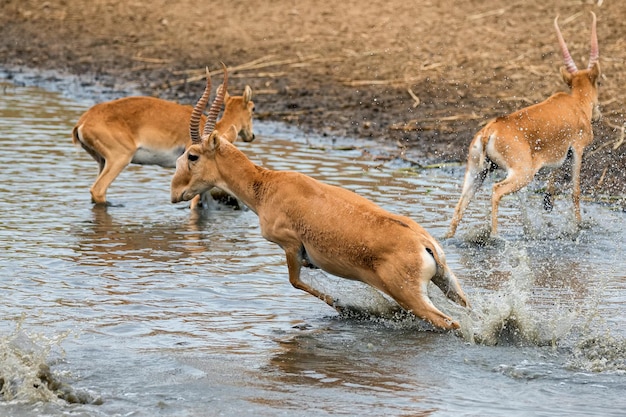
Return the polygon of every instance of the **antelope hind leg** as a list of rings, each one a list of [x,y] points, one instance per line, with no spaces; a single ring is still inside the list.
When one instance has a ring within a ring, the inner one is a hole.
[[[436,308],[426,293],[426,288],[423,288],[421,291],[408,294],[408,290],[402,297],[395,298],[402,307],[411,312],[418,317],[429,322],[437,327],[448,330],[458,329],[460,327],[459,323]]]
[[[120,159],[107,159],[104,164],[104,168],[100,173],[90,190],[92,198],[92,202],[98,204],[106,204],[106,193],[110,185],[130,162],[132,155],[128,157]]]
[[[529,168],[521,172],[517,172],[512,170],[508,171],[507,177],[503,180],[494,184],[492,194],[492,214],[491,212],[492,221],[491,236],[497,236],[497,223],[498,209],[501,198],[504,196],[518,191],[529,184],[534,177],[535,171]]]

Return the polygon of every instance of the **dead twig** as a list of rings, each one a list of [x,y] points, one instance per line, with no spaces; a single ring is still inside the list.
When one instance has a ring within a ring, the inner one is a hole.
[[[470,20],[478,20],[486,17],[495,16],[499,16],[504,14],[508,8],[509,7],[505,7],[505,8],[496,9],[468,16],[467,19]]]
[[[414,108],[418,107],[421,103],[421,102],[420,98],[416,95],[415,94],[410,87],[406,90],[414,101],[412,108]]]
[[[135,61],[153,64],[165,64],[170,63],[173,61],[170,59],[148,58],[139,56],[135,56],[131,58],[133,59],[131,60]]]
[[[614,142],[613,150],[617,150],[624,142],[624,141],[626,134],[626,122],[623,122],[625,123],[621,126],[614,125],[610,123],[605,123],[610,127],[611,127],[615,129],[619,129],[621,132],[619,138],[616,140]]]
[[[438,117],[423,118],[419,119],[413,119],[406,122],[400,122],[392,124],[390,127],[391,130],[397,130],[410,131],[419,129],[419,124],[424,123],[442,122],[446,122],[462,120],[474,120],[481,119],[483,116],[478,115],[474,112],[468,114],[459,114],[450,116]]]
[[[601,187],[602,183],[603,184],[606,173],[608,169],[608,165],[607,167],[605,167],[601,175],[599,180],[596,185],[597,188]]]
[[[376,86],[385,85],[394,86],[403,85],[419,80],[415,77],[410,78],[395,79],[377,80],[343,80],[342,83],[347,86],[355,87],[366,86]]]
[[[592,151],[588,153],[588,157],[589,157],[599,152],[605,148],[609,146],[613,145],[613,150],[617,150],[624,142],[626,134],[626,122],[621,126],[617,125],[607,122],[605,122],[606,125],[616,130],[620,130],[620,134],[617,140],[612,141],[608,141],[600,145]]]
[[[267,56],[236,66],[228,67],[227,69],[230,75],[236,72],[247,71],[276,66],[283,66],[287,65],[292,66],[298,66],[307,65],[314,62],[324,62],[342,59],[339,57],[324,57],[319,55],[301,56],[294,58],[278,60],[269,60],[275,56],[273,55],[267,55]],[[192,70],[195,75],[191,75],[185,78],[168,82],[163,85],[162,88],[169,88],[191,82],[199,81],[205,78],[204,70]],[[209,72],[211,76],[222,73],[222,69]],[[192,74],[192,71],[187,72]]]

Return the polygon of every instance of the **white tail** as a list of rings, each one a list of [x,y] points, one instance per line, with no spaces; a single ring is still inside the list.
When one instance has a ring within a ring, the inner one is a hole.
[[[557,17],[554,22],[565,66],[561,68],[562,77],[571,90],[570,94],[557,93],[542,102],[490,122],[475,136],[470,146],[466,173],[461,196],[454,213],[447,236],[453,236],[468,204],[488,173],[497,166],[506,170],[506,178],[493,186],[492,199],[492,214],[491,234],[497,234],[497,218],[499,202],[503,196],[517,191],[529,184],[541,167],[560,167],[571,151],[572,159],[573,203],[577,223],[581,222],[580,205],[580,173],[583,151],[593,140],[592,120],[600,118],[598,106],[598,80],[600,76],[599,54],[596,30],[596,16],[592,12],[591,47],[588,69],[578,70],[569,53],[558,26]],[[550,197],[554,187],[554,178],[550,176],[545,207],[551,207]]]
[[[129,163],[175,167],[176,160],[192,143],[189,123],[193,108],[168,101],[151,97],[128,97],[94,105],[80,117],[72,132],[74,144],[79,144],[99,163],[99,175],[90,190],[93,203],[106,204],[106,193],[109,186]],[[225,109],[222,117],[217,123],[214,119],[206,123],[207,118],[201,113],[195,116],[198,123],[207,124],[211,130],[215,129],[223,134],[229,132],[228,140],[235,141],[238,136],[247,142],[254,140],[253,125],[252,121],[254,105],[251,99],[252,91],[247,85],[242,96],[230,96],[223,88],[223,98]],[[210,95],[210,78],[207,73],[207,81]],[[216,113],[209,117],[217,117]],[[231,129],[234,125],[234,135]]]
[[[268,170],[254,164],[216,130],[191,147],[178,159],[171,187],[172,203],[189,200],[215,186],[235,196],[258,215],[262,234],[268,240],[277,244],[285,251],[290,281],[294,287],[308,292],[336,308],[334,299],[301,281],[300,274],[302,266],[320,268],[336,276],[364,282],[391,296],[400,306],[439,327],[447,329],[458,328],[459,324],[436,308],[428,297],[427,284],[432,281],[452,300],[464,306],[469,304],[455,276],[446,264],[444,253],[437,241],[420,226],[409,218],[389,213],[368,200],[346,189],[325,184],[299,173]]]

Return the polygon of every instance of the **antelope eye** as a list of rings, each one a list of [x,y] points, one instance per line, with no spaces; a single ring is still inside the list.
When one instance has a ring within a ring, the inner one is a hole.
[[[200,156],[196,155],[190,153],[189,155],[188,153],[188,160],[192,162],[198,161],[199,157]]]

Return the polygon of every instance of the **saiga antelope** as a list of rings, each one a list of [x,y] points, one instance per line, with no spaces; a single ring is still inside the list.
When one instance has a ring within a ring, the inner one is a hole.
[[[491,205],[491,235],[497,235],[498,204],[503,196],[517,191],[529,184],[541,167],[558,167],[562,165],[571,151],[572,158],[573,206],[577,224],[581,223],[580,204],[580,174],[583,151],[593,140],[593,132],[591,122],[599,119],[601,115],[598,106],[598,80],[600,76],[599,53],[596,29],[596,16],[592,12],[591,49],[588,67],[583,70],[578,70],[569,52],[558,25],[558,17],[553,21],[565,65],[560,71],[563,79],[571,90],[570,94],[559,92],[544,101],[492,121],[477,133],[470,145],[466,172],[461,196],[454,213],[447,236],[453,236],[468,204],[488,173],[497,166],[506,170],[506,178],[493,186]],[[554,174],[549,177],[545,205],[547,209],[551,208],[551,195],[554,189]]]
[[[225,138],[223,133],[205,126],[203,136],[197,139],[177,161],[177,167],[171,183],[172,203],[189,200],[215,186],[235,196],[258,215],[263,238],[277,244],[285,251],[290,283],[296,288],[306,291],[338,309],[332,296],[321,292],[300,280],[301,267],[319,268],[336,276],[364,282],[391,296],[400,306],[436,326],[446,329],[458,328],[459,324],[434,306],[427,294],[427,285],[430,280],[441,289],[447,297],[463,306],[469,306],[466,297],[453,273],[447,265],[443,251],[438,242],[410,218],[389,213],[368,200],[348,190],[322,183],[306,175],[295,172],[269,170],[256,165]],[[194,110],[195,116],[201,113],[208,99],[209,91],[208,85]],[[192,117],[191,130],[198,130],[199,117]]]
[[[157,165],[168,168],[175,168],[176,160],[192,142],[190,138],[189,123],[193,107],[151,97],[128,97],[95,105],[85,112],[79,119],[72,132],[74,144],[79,144],[99,163],[99,175],[90,189],[92,201],[97,204],[106,204],[106,191],[110,185],[128,164]],[[233,143],[239,135],[245,142],[252,142],[254,138],[252,117],[255,105],[251,99],[252,91],[247,85],[242,96],[231,96],[224,90],[225,109],[222,117],[218,122],[212,121],[216,130],[227,137]],[[230,134],[230,127],[234,126],[236,134]],[[206,116],[200,115],[202,122],[206,123]],[[199,198],[192,202],[192,207],[198,203]],[[207,69],[207,79],[211,80]]]

